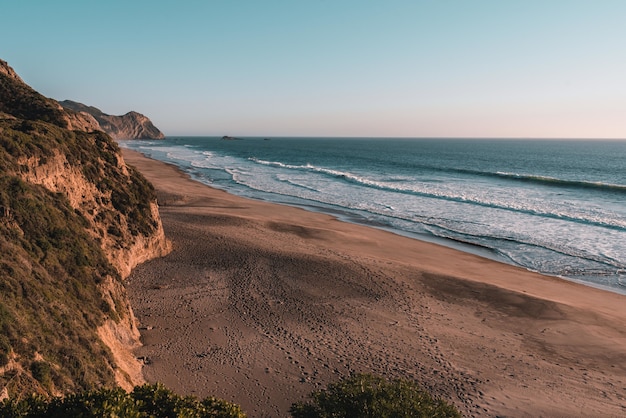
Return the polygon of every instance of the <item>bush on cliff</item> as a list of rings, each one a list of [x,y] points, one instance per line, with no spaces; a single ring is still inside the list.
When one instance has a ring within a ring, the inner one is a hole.
[[[301,402],[293,404],[290,411],[293,418],[390,418],[416,417],[431,418],[457,417],[461,416],[454,406],[440,399],[434,399],[430,394],[419,387],[416,382],[405,380],[395,380],[390,382],[381,377],[365,374],[357,374],[331,385],[327,389],[311,393],[311,402]]]

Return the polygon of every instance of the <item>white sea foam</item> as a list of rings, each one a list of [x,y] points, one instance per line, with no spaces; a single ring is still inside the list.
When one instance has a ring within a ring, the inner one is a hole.
[[[149,143],[144,150],[176,164],[196,175],[200,172],[216,186],[247,195],[312,206],[327,207],[353,214],[360,219],[411,233],[428,233],[456,241],[493,249],[517,264],[550,274],[569,276],[590,274],[596,280],[616,284],[626,269],[626,205],[619,172],[615,170],[604,178],[584,178],[580,173],[557,175],[548,163],[546,173],[526,171],[522,167],[536,168],[538,155],[551,164],[548,154],[530,153],[527,161],[517,161],[515,169],[496,168],[501,159],[526,153],[524,146],[517,153],[503,152],[491,160],[493,167],[469,166],[467,152],[473,152],[483,161],[490,148],[473,151],[474,144],[453,158],[450,150],[442,146],[437,153],[428,154],[424,149],[393,152],[393,160],[386,161],[382,158],[389,153],[387,144],[381,148],[384,152],[366,154],[359,151],[354,142],[345,142],[350,151],[340,158],[316,145],[297,154],[293,148],[304,142],[294,142],[281,149],[279,141],[265,142],[262,147],[250,141],[215,142],[216,147],[206,146],[210,141],[197,141],[192,144]],[[605,168],[607,156],[595,169],[594,176]]]

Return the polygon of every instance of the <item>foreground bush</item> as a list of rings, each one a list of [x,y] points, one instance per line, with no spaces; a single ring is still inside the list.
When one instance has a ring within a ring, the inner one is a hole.
[[[84,392],[60,398],[45,398],[41,396],[32,396],[20,401],[8,399],[0,403],[0,417],[13,418],[69,418],[73,417],[90,418],[206,418],[245,418],[246,416],[238,405],[210,397],[200,400],[192,396],[181,397],[160,384],[137,386],[130,394],[120,388],[112,389],[102,389]]]
[[[383,378],[367,374],[358,374],[334,384],[330,384],[326,390],[316,391],[311,394],[312,401],[293,404],[290,410],[292,418],[368,418],[437,417],[462,417],[455,407],[439,399],[434,399],[431,395],[420,388],[415,382],[403,380],[396,380],[389,382]]]
[[[193,396],[179,396],[161,384],[147,385],[136,387],[130,394],[120,388],[86,391],[64,397],[47,398],[40,395],[33,395],[22,400],[7,399],[0,403],[0,418],[215,418],[246,418],[245,414],[238,405],[211,397],[200,400]],[[461,417],[460,413],[451,405],[442,400],[434,398],[411,381],[401,380],[387,381],[383,378],[367,374],[359,374],[330,385],[326,389],[312,393],[310,402],[301,402],[293,404],[290,411],[293,418],[402,418],[406,417],[451,418]]]

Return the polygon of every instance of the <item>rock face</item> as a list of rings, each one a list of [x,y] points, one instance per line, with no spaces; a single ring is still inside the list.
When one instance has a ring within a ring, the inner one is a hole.
[[[69,100],[64,100],[59,103],[66,109],[93,117],[97,122],[102,130],[115,139],[163,139],[164,135],[160,130],[155,127],[149,118],[139,113],[132,111],[120,116],[114,116],[103,113],[100,109]]]
[[[8,64],[5,60],[0,60],[0,74],[4,75],[8,78],[20,83],[24,83],[23,81],[16,73]]]
[[[141,365],[131,354],[131,349],[139,344],[139,336],[123,282],[134,266],[146,260],[163,255],[169,251],[159,216],[154,189],[135,169],[126,165],[116,143],[100,129],[99,123],[91,115],[62,108],[56,101],[44,97],[25,84],[4,61],[0,61],[0,255],[0,386],[6,394],[13,396],[30,393],[57,394],[75,390],[117,384],[127,388],[142,382]]]

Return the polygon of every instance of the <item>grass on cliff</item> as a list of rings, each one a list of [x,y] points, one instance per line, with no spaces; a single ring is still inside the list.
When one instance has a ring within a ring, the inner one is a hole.
[[[0,387],[7,387],[9,393],[28,393],[34,391],[41,393],[82,389],[114,383],[113,371],[114,363],[108,350],[97,336],[96,329],[112,309],[104,300],[98,287],[108,275],[117,275],[97,244],[85,231],[84,219],[71,208],[64,196],[52,193],[42,187],[26,183],[17,177],[4,176],[0,178],[0,275],[0,366],[6,366],[11,361],[17,362],[20,367],[10,367],[0,375]],[[3,208],[10,208],[6,214]]]
[[[112,210],[100,212],[101,220],[114,226],[119,213],[128,218],[128,228],[133,235],[148,235],[154,231],[157,226],[153,219],[149,203],[156,200],[156,194],[152,185],[132,167],[128,167],[128,177],[120,168],[118,158],[120,151],[118,145],[107,135],[101,132],[88,133],[63,129],[51,124],[38,121],[18,120],[0,121],[0,172],[17,173],[28,170],[28,166],[24,163],[23,159],[34,159],[43,164],[56,154],[64,155],[69,165],[79,168],[87,180],[96,186],[99,191],[108,196],[98,203],[104,206],[111,204]],[[126,243],[120,240],[119,244],[123,247]]]
[[[0,111],[22,119],[45,121],[60,127],[67,127],[67,123],[63,116],[63,111],[51,100],[46,98],[27,85],[5,76],[0,76]]]
[[[154,189],[140,174],[130,168],[127,174],[118,162],[119,148],[106,134],[73,132],[42,121],[2,120],[0,127],[0,390],[6,388],[9,394],[19,396],[33,392],[44,394],[66,393],[114,385],[115,363],[109,350],[97,336],[96,329],[107,319],[118,320],[121,313],[114,308],[124,305],[124,301],[113,300],[112,305],[104,299],[99,286],[106,280],[119,280],[119,274],[108,262],[95,235],[99,227],[113,233],[119,248],[129,247],[133,236],[152,233],[157,226],[150,211],[150,202],[155,199]],[[66,196],[22,180],[34,164],[43,164],[56,155],[64,155],[70,168],[77,170],[102,193],[93,206],[98,214],[95,225],[81,212],[72,208]],[[123,216],[128,222],[120,222]]]

